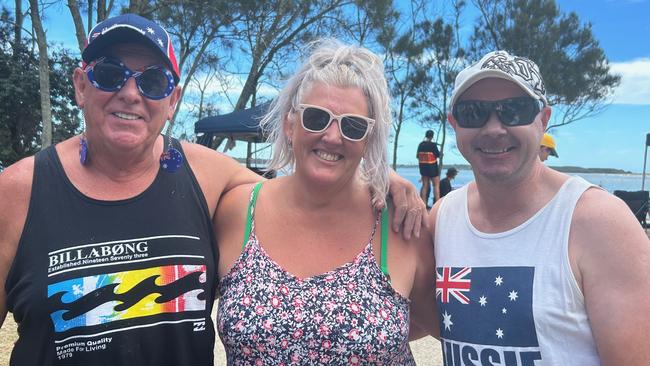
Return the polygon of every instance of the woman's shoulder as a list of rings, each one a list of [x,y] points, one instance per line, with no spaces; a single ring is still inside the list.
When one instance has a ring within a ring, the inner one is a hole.
[[[222,196],[219,202],[220,212],[224,206],[231,206],[231,208],[244,207],[248,206],[252,193],[255,188],[259,183],[250,183],[246,184],[242,184],[234,187],[225,192]]]

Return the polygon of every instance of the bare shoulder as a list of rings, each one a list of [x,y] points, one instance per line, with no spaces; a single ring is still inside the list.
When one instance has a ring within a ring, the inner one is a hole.
[[[22,230],[22,221],[24,221],[29,203],[31,192],[34,168],[34,157],[29,157],[19,161],[5,169],[0,175],[0,200],[2,200],[5,209],[0,212],[0,225],[11,225],[9,226],[3,226],[1,231],[9,230],[14,232],[15,225],[20,223],[20,229]],[[4,237],[6,233],[0,235],[0,237]]]
[[[240,254],[242,246],[246,224],[246,212],[250,196],[254,185],[252,184],[244,184],[233,188],[225,193],[220,200],[213,221],[220,255],[218,267],[219,276],[222,277],[229,271],[236,259]]]
[[[230,157],[198,144],[183,142],[182,145],[189,164],[192,169],[205,196],[211,211],[213,212],[221,195],[225,192],[240,184],[255,182],[262,179]]]
[[[633,258],[646,257],[650,256],[650,246],[646,235],[629,208],[623,201],[607,192],[597,188],[591,188],[584,192],[577,204],[573,215],[569,240],[570,246],[569,250],[573,263],[578,266],[579,272],[588,271],[591,266],[599,267],[606,263],[614,263],[623,264]]]
[[[200,175],[210,175],[210,182],[222,181],[226,181],[228,177],[227,173],[229,173],[243,167],[233,159],[223,154],[216,151],[195,143],[183,142],[182,146],[189,163],[193,171],[197,177]],[[215,174],[216,171],[223,172],[227,174]]]
[[[10,266],[13,262],[20,238],[22,233],[26,218],[30,199],[34,167],[34,157],[28,157],[8,167],[0,175],[0,201],[3,205],[3,209],[0,213],[0,323],[1,326],[6,313],[6,303],[5,284]]]
[[[647,245],[648,239],[640,225],[629,208],[623,201],[609,193],[597,188],[590,188],[582,195],[577,204],[573,215],[571,229],[571,237],[577,243],[589,246],[589,248],[581,248],[588,252],[599,249],[615,253],[624,250],[637,250],[646,251],[650,249]]]
[[[254,187],[256,183],[250,183],[248,184],[243,184],[236,186],[224,193],[219,203],[219,207],[218,212],[227,212],[232,213],[233,210],[238,210],[243,207],[247,207]]]
[[[574,212],[569,239],[569,255],[573,271],[583,292],[585,305],[600,357],[604,364],[629,365],[646,364],[650,356],[650,350],[644,335],[650,325],[650,316],[646,310],[650,297],[650,241],[631,211],[623,201],[600,189],[590,188],[581,197]]]
[[[254,184],[242,184],[226,192],[221,198],[218,205],[217,211],[213,219],[218,239],[224,238],[230,231],[238,231],[238,228],[243,227],[246,215],[246,211],[250,199]]]
[[[195,162],[199,162],[205,160],[209,161],[230,160],[235,164],[237,163],[231,158],[225,155],[214,150],[199,144],[185,141],[182,141],[181,144],[185,153],[190,161],[190,163]]]

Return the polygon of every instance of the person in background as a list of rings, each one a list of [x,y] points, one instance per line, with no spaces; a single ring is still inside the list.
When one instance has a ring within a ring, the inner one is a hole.
[[[212,365],[215,336],[210,317],[215,293],[219,255],[214,238],[212,217],[223,193],[238,185],[259,181],[260,177],[230,158],[204,147],[161,136],[166,121],[172,118],[181,93],[179,85],[180,75],[169,34],[156,23],[134,14],[123,14],[98,23],[89,34],[87,46],[82,53],[83,66],[74,70],[72,78],[77,103],[84,113],[85,129],[82,133],[7,167],[0,176],[0,200],[6,209],[0,214],[0,325],[9,310],[18,324],[19,337],[12,351],[10,362],[11,366],[88,365]],[[423,206],[414,187],[409,185],[396,190],[402,214],[412,204],[406,220],[413,226]]]
[[[452,191],[452,187],[451,182],[456,176],[458,172],[457,168],[452,167],[446,170],[446,177],[441,180],[440,183],[440,196],[441,198],[448,194],[448,193]]]
[[[541,140],[539,154],[540,160],[543,162],[547,160],[549,155],[556,157],[560,157],[559,156],[556,149],[556,144],[554,139],[549,133],[544,133]]]
[[[286,84],[261,123],[274,147],[270,169],[292,168],[292,174],[254,185],[240,186],[228,192],[220,203],[215,217],[217,238],[221,255],[219,262],[220,296],[216,324],[227,354],[228,364],[305,365],[415,365],[408,344],[410,316],[423,328],[433,332],[437,326],[435,314],[429,307],[435,303],[433,254],[430,239],[424,235],[418,240],[407,241],[387,230],[388,211],[374,209],[373,203],[384,202],[388,175],[387,146],[391,123],[388,88],[381,59],[366,49],[329,40],[316,42],[308,58]]]
[[[425,139],[418,145],[417,156],[421,178],[422,186],[420,191],[420,195],[422,199],[428,207],[429,196],[432,186],[434,190],[433,201],[434,203],[440,196],[439,184],[440,180],[439,175],[439,169],[437,161],[440,156],[440,153],[436,143],[432,141],[435,133],[431,130],[427,130],[425,134]]]
[[[647,365],[650,361],[647,332],[650,327],[650,314],[647,310],[650,299],[650,242],[624,202],[579,177],[563,174],[544,165],[539,158],[539,145],[551,114],[539,68],[533,61],[501,51],[487,53],[480,61],[460,72],[456,77],[448,119],[454,129],[459,150],[471,165],[476,180],[452,192],[432,208],[430,220],[433,229],[437,275],[437,302],[440,315],[440,334],[445,360],[491,361],[503,364],[548,365]]]

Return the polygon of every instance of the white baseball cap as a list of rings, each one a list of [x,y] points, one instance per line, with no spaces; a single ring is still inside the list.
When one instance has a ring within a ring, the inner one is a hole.
[[[548,103],[546,96],[546,89],[538,67],[534,62],[526,58],[512,55],[505,51],[494,51],[487,54],[479,61],[461,71],[456,78],[450,106],[452,108],[460,96],[470,87],[475,83],[486,78],[499,78],[511,81],[518,85],[532,97],[542,101],[546,106]]]

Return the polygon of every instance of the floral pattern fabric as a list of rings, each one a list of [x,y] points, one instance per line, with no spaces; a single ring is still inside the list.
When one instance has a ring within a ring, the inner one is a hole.
[[[231,270],[222,280],[219,286],[221,297],[217,314],[217,328],[225,348],[229,365],[415,365],[408,343],[409,321],[409,301],[394,290],[378,266],[372,250],[372,240],[352,261],[326,273],[303,279],[297,278],[286,271],[269,257],[255,236],[253,223],[253,228],[246,246]]]

